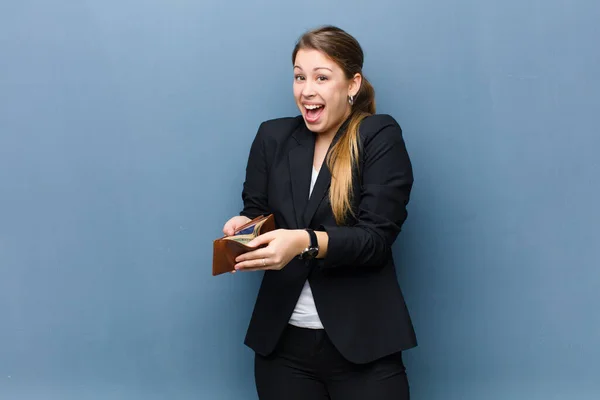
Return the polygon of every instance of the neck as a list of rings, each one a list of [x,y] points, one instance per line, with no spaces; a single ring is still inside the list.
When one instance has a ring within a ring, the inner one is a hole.
[[[317,140],[318,142],[322,142],[331,143],[333,140],[335,136],[343,124],[349,119],[351,114],[350,110],[348,110],[342,120],[328,131],[322,133],[317,136]]]
[[[321,133],[317,135],[316,136],[316,143],[326,143],[328,144],[332,142],[335,135],[337,131],[337,129],[333,130],[334,129],[330,130],[331,131]]]

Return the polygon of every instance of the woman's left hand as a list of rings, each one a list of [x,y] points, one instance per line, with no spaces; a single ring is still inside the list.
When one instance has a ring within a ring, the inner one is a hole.
[[[309,245],[310,239],[307,232],[303,230],[295,230],[279,229],[262,234],[251,241],[247,245],[251,247],[255,247],[266,244],[267,246],[241,255],[236,258],[236,264],[234,269],[244,271],[269,270],[280,270],[288,264],[292,259],[298,255]]]

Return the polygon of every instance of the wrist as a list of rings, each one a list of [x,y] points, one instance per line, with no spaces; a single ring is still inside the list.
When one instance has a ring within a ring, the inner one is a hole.
[[[317,257],[319,253],[319,240],[317,235],[315,231],[307,228],[302,230],[304,234],[303,247],[299,255],[299,258],[305,260],[311,260]]]
[[[310,244],[310,236],[306,230],[302,229],[297,229],[299,230],[296,230],[297,235],[296,236],[296,246],[295,250],[297,255],[301,254]]]

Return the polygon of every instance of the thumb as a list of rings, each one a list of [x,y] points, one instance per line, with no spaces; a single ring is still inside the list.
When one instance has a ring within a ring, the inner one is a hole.
[[[226,224],[223,228],[223,231],[224,235],[229,236],[233,235],[234,234],[234,230],[232,226],[230,224]]]

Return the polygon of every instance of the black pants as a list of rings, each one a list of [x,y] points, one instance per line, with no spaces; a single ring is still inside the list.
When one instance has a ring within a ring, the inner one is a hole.
[[[409,400],[409,386],[401,352],[366,364],[354,364],[347,361],[335,348],[324,331],[300,328],[288,325],[281,341],[275,352],[267,357],[255,355],[255,376],[258,395],[261,400]]]

